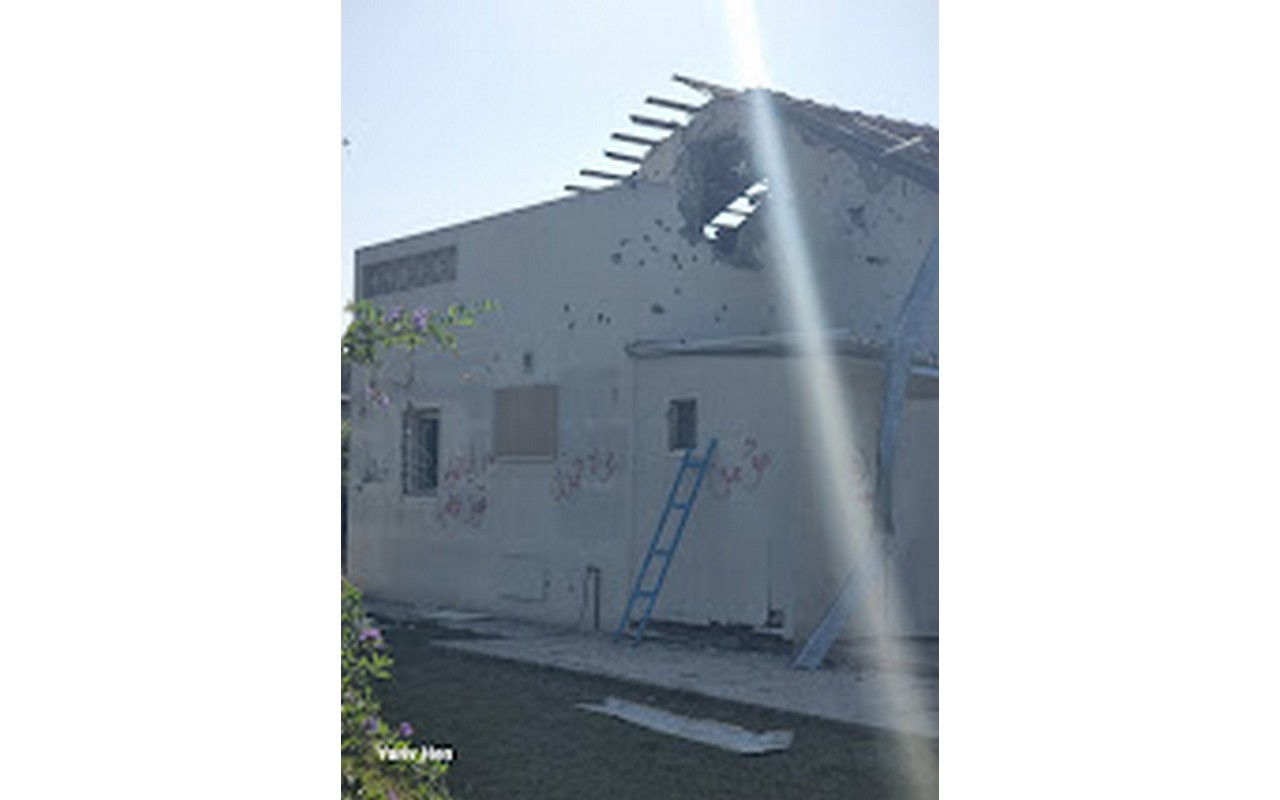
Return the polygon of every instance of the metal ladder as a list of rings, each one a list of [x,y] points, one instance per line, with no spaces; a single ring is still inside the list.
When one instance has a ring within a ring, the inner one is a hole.
[[[615,642],[626,635],[632,612],[638,600],[644,600],[642,613],[632,633],[634,643],[638,643],[648,622],[670,565],[681,539],[693,505],[717,445],[717,439],[710,438],[705,456],[697,459],[691,449],[685,451],[654,534],[614,636]],[[668,544],[662,544],[673,509],[680,511],[678,522]],[[686,474],[691,472],[695,473],[691,490],[685,500],[677,499]],[[655,582],[646,589],[645,583],[656,560],[661,562]]]

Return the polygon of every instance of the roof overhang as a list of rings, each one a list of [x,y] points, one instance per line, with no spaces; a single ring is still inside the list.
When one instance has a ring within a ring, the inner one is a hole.
[[[721,338],[641,340],[626,345],[625,350],[631,358],[648,359],[687,356],[773,356],[786,357],[804,355],[809,348],[798,333],[775,333],[771,334],[735,336]],[[829,354],[882,366],[890,350],[884,343],[854,338],[847,329],[830,329],[821,335],[820,346]],[[927,377],[938,377],[938,360],[933,354],[921,353],[912,358],[911,374]]]

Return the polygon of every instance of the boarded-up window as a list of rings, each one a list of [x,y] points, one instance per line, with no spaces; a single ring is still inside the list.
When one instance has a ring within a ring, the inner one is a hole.
[[[668,449],[672,451],[692,449],[697,449],[697,423],[696,400],[692,399],[671,400],[667,413],[668,429]]]
[[[528,386],[495,390],[494,399],[494,455],[499,458],[522,458],[549,459],[555,457],[557,436],[557,388],[553,386]]]

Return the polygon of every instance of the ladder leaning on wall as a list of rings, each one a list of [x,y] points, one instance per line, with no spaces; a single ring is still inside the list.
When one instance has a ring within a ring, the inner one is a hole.
[[[682,537],[694,503],[716,448],[717,440],[713,437],[708,443],[706,453],[699,459],[692,449],[685,451],[673,482],[654,534],[614,636],[615,642],[628,634],[628,627],[634,623],[634,629],[630,632],[634,643],[638,643],[648,622],[671,563]],[[693,476],[692,485],[685,499],[679,499],[682,484],[689,473]],[[680,512],[674,527],[674,533],[669,537],[664,537],[674,509]],[[631,620],[638,601],[642,601],[642,610],[638,620]],[[656,569],[656,578],[649,584],[650,573]]]

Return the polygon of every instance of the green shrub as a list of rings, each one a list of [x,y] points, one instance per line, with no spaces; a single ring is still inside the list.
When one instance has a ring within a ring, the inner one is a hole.
[[[437,312],[422,307],[411,311],[398,307],[383,311],[367,299],[348,304],[346,310],[353,315],[342,337],[342,357],[344,361],[364,366],[376,366],[383,350],[397,347],[412,350],[429,342],[446,351],[457,352],[458,340],[454,329],[474,326],[478,315],[496,310],[496,304],[487,300],[471,304],[461,303],[451,305]]]
[[[363,611],[361,593],[344,578],[342,582],[342,798],[374,800],[445,800],[449,797],[443,781],[446,764],[403,757],[422,752],[410,739],[414,731],[406,722],[393,729],[383,720],[375,689],[376,683],[389,679],[392,658],[379,630],[369,624]]]

